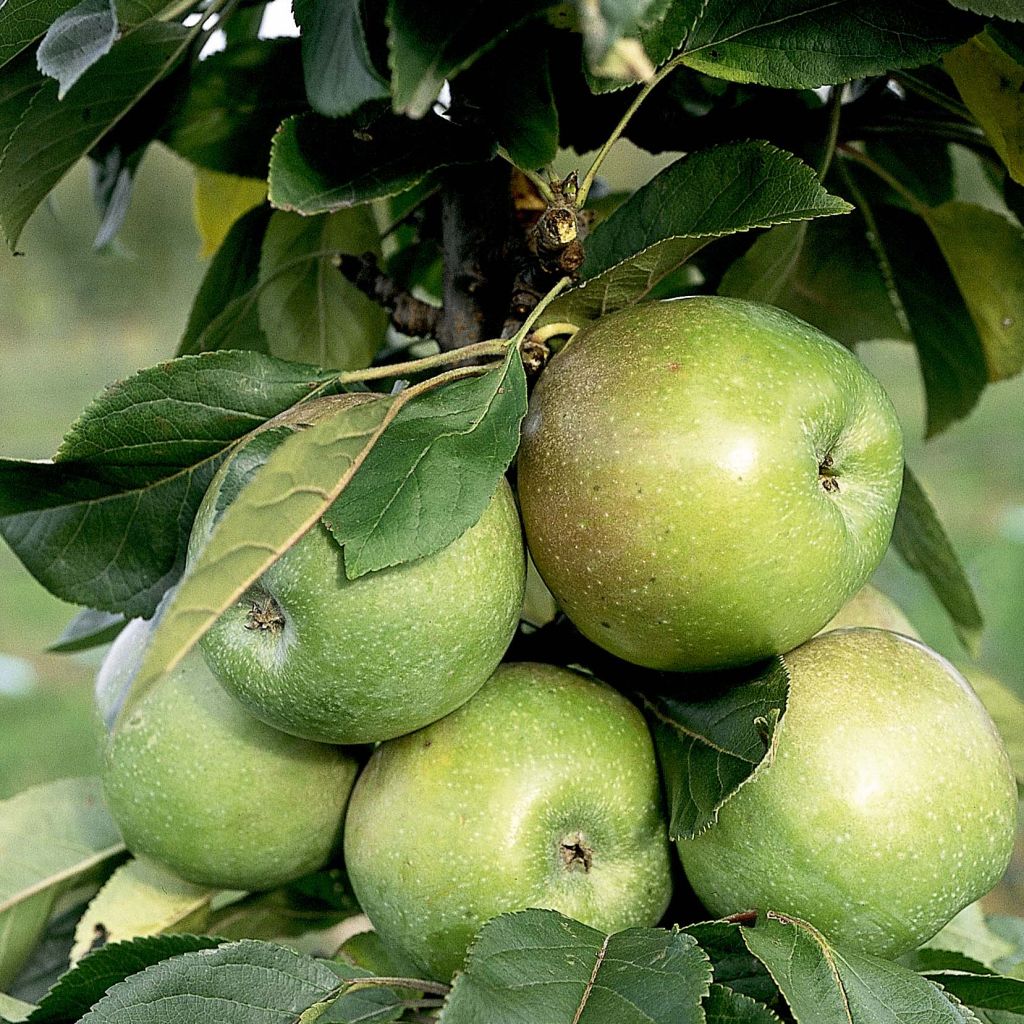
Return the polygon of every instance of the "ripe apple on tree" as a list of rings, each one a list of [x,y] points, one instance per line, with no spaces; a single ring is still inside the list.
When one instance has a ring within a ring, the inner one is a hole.
[[[478,523],[436,554],[348,580],[342,550],[325,525],[319,523],[278,559],[200,640],[201,650],[217,678],[258,718],[289,733],[325,742],[351,744],[382,740],[413,731],[456,709],[483,685],[506,651],[519,619],[525,581],[525,560],[519,516],[509,484],[503,478]],[[198,510],[190,543],[190,558],[195,558],[242,478],[258,469],[272,449],[258,434],[218,471]],[[303,422],[344,402],[374,400],[370,395],[336,396],[315,408],[301,407]]]
[[[219,685],[197,652],[192,654],[145,695],[105,742],[103,780],[107,802],[131,852],[159,862],[190,882],[227,889],[258,890],[273,888],[322,866],[338,846],[346,803],[356,775],[356,761],[343,749],[287,735],[255,719]],[[134,658],[134,637],[111,651],[105,670],[109,677],[120,676],[118,660]]]
[[[808,920],[838,945],[892,958],[926,941],[965,906],[989,892],[1005,871],[1013,846],[1017,813],[1017,789],[1002,741],[983,705],[954,666],[918,641],[883,630],[856,628],[833,631],[815,638],[784,657],[791,679],[787,708],[777,730],[772,755],[720,809],[717,821],[695,838],[678,841],[679,856],[694,891],[715,915],[772,910]]]
[[[504,664],[474,697],[451,715],[417,732],[380,745],[359,777],[346,819],[345,860],[357,898],[384,941],[399,948],[432,977],[447,979],[461,965],[472,936],[486,920],[502,912],[532,907],[551,908],[607,932],[658,922],[671,893],[667,837],[659,780],[651,740],[642,716],[624,696],[595,680],[548,664]]]
[[[621,658],[651,668],[684,671],[737,665],[791,649],[818,631],[877,567],[890,538],[902,480],[902,435],[893,409],[881,386],[851,352],[819,331],[778,309],[734,299],[703,296],[639,305],[602,318],[577,334],[547,367],[531,399],[518,461],[519,492],[529,548],[538,569],[567,615],[586,636]]]

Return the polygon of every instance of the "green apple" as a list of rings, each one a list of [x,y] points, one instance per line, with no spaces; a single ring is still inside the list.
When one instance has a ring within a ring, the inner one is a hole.
[[[836,614],[819,632],[823,633],[838,629],[856,627],[868,627],[884,629],[920,640],[919,634],[898,604],[887,595],[869,584],[864,586],[851,597]]]
[[[987,712],[964,678],[951,664],[916,640],[881,630],[848,628],[818,636],[784,657],[792,679],[788,705],[777,731],[773,756],[721,808],[717,822],[696,838],[677,842],[680,858],[694,890],[713,914],[772,910],[806,919],[839,945],[882,956],[896,956],[927,940],[961,909],[989,891],[1004,873],[1013,847],[1017,809],[1016,787],[1003,744]]]
[[[902,435],[893,409],[881,386],[852,353],[817,330],[778,309],[735,299],[702,296],[639,305],[601,319],[576,335],[545,369],[531,400],[518,461],[519,492],[529,548],[541,574],[567,615],[587,637],[621,658],[651,668],[685,671],[737,665],[791,649],[818,631],[877,567],[890,537],[902,481]]]
[[[461,965],[472,937],[486,920],[503,912],[532,907],[551,908],[605,931],[656,924],[666,908],[671,888],[667,837],[655,757],[645,721],[631,703],[603,683],[557,667],[525,663],[502,665],[477,695],[453,714],[416,733],[380,745],[357,781],[346,821],[345,860],[357,899],[386,944],[397,946],[430,976],[445,980]]]
[[[346,803],[356,775],[356,762],[340,748],[290,736],[257,721],[226,693],[197,654],[189,654],[178,668],[160,680],[126,716],[106,742],[103,777],[107,802],[131,852],[163,864],[188,881],[219,888],[249,890],[270,889],[320,867],[338,846]],[[117,665],[108,665],[108,674],[117,675]]]
[[[521,526],[512,491],[503,479],[477,524],[436,554],[349,580],[345,574],[342,549],[325,526],[318,523],[262,575],[200,640],[208,664],[228,690],[260,719],[286,732],[324,742],[355,744],[395,737],[429,724],[460,706],[480,688],[500,661],[516,629],[523,600],[525,563]],[[228,492],[236,492],[239,478],[257,469],[271,447],[260,436],[217,473],[199,509],[189,546],[192,559],[213,529]]]

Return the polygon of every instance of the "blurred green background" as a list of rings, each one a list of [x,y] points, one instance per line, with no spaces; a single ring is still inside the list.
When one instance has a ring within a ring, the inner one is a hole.
[[[23,256],[0,255],[0,456],[42,458],[50,456],[73,418],[106,383],[173,354],[204,269],[192,220],[192,170],[165,151],[156,147],[146,158],[125,227],[115,247],[98,254],[91,249],[98,218],[90,202],[87,169],[78,167],[33,219],[20,242]],[[861,353],[891,393],[906,428],[909,459],[933,498],[975,582],[987,622],[979,661],[1024,697],[1024,379],[990,387],[972,417],[927,444],[923,444],[923,400],[912,349],[902,344],[879,342],[861,347]],[[0,546],[0,799],[34,782],[95,769],[97,737],[91,699],[91,680],[100,655],[55,656],[44,652],[75,611],[50,596],[25,572],[7,548]],[[902,604],[927,641],[958,662],[967,656],[923,581],[890,554],[875,581]],[[614,187],[644,182],[660,164],[623,145],[607,170]],[[985,184],[965,164],[963,190],[980,200],[987,197]]]

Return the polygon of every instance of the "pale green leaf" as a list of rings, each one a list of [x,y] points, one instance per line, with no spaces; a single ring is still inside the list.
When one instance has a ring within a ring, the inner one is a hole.
[[[57,80],[59,86],[57,99],[61,99],[89,67],[110,50],[117,36],[118,26],[117,12],[112,0],[80,0],[80,2],[57,18],[49,28],[36,52],[37,66],[41,72]]]
[[[704,1005],[706,1017],[706,1024],[781,1024],[780,1018],[764,1004],[756,1001],[723,985],[711,984],[709,995]]]

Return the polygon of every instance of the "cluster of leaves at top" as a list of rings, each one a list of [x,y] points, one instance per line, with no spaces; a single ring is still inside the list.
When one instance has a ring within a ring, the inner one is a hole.
[[[526,239],[536,192],[508,212],[497,271],[488,276],[472,330],[453,314],[471,291],[457,265],[467,242],[452,199],[508,181],[507,164],[531,173],[568,147],[583,152],[621,134],[650,152],[687,152],[630,197],[589,193],[594,226],[573,284],[529,326],[585,322],[647,298],[712,291],[778,304],[849,344],[877,337],[906,338],[918,352],[932,435],[969,413],[987,384],[1024,368],[1024,152],[1019,135],[1024,42],[1016,0],[918,2],[774,0],[756,5],[709,0],[467,6],[296,0],[300,40],[259,40],[262,3],[143,0],[8,0],[0,9],[0,223],[13,250],[30,214],[81,156],[92,160],[102,242],[115,235],[148,146],[160,141],[197,166],[201,217],[216,253],[193,307],[177,358],[113,386],[83,413],[50,463],[0,461],[0,532],[32,573],[54,594],[86,608],[57,647],[71,651],[109,640],[129,616],[149,616],[182,572],[193,517],[214,472],[243,436],[300,401],[430,369],[401,367],[410,339],[384,340],[384,313],[337,269],[343,255],[374,254],[397,289],[443,299],[442,348],[511,334],[524,323],[514,291],[554,280],[514,269],[534,256]],[[89,782],[63,783],[7,802],[0,817],[6,835],[64,835],[2,877],[0,910],[7,951],[20,963],[50,922],[110,881],[77,927],[74,969],[34,1008],[3,996],[0,1016],[37,1021],[186,1020],[229,999],[238,1020],[412,1020],[446,995],[442,1020],[691,1021],[865,1021],[1006,1022],[1024,1018],[1024,983],[992,973],[1020,963],[1020,943],[997,921],[960,951],[925,950],[903,966],[837,950],[800,922],[769,918],[748,929],[726,922],[606,936],[542,910],[501,917],[486,926],[452,992],[373,982],[399,973],[381,950],[351,950],[345,965],[257,941],[296,934],[296,905],[320,923],[353,909],[328,875],[281,893],[233,900],[151,879],[125,853]],[[136,700],[305,529],[327,516],[351,577],[436,552],[476,520],[515,453],[528,385],[517,345],[479,349],[494,361],[473,378],[399,391],[374,429],[356,435],[344,417],[296,435],[279,454],[291,484],[277,495],[244,488],[164,616],[135,684]],[[968,582],[921,488],[908,473],[893,540],[909,564],[926,574],[968,645],[976,641],[982,621]],[[113,905],[151,908],[151,921],[125,923],[123,935],[196,928],[220,939],[179,935],[115,943],[87,955],[93,926],[117,919]],[[745,749],[768,708],[757,706],[734,733],[689,730],[695,756]],[[980,170],[1004,204],[1000,211],[957,199],[957,167]],[[225,50],[199,60],[213,31],[224,31]],[[721,804],[743,779],[729,777],[710,802]],[[452,97],[445,114],[435,104],[446,81]],[[367,514],[330,516],[338,502]],[[554,985],[522,986],[541,974]]]

